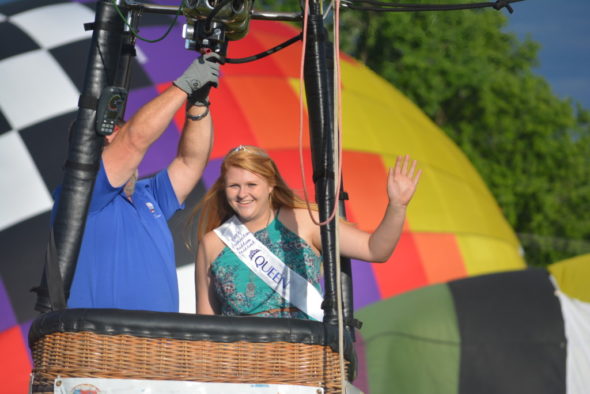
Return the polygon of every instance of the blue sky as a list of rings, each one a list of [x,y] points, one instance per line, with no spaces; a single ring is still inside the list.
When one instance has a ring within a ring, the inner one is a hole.
[[[540,66],[534,71],[546,78],[552,87],[555,94],[562,98],[570,97],[580,102],[586,109],[590,109],[590,0],[526,0],[513,4],[514,14],[504,11],[508,17],[509,23],[506,31],[517,33],[519,37],[524,37],[527,33],[535,41],[539,42],[542,46],[539,55]]]

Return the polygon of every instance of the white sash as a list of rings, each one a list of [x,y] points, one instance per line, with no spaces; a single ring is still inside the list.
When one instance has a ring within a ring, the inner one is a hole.
[[[323,321],[323,311],[321,307],[323,298],[319,291],[303,277],[288,267],[264,245],[240,222],[236,215],[214,230],[219,237],[248,268],[284,299],[298,308],[317,321]]]

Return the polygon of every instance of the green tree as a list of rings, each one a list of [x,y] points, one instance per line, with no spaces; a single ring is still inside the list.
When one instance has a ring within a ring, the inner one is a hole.
[[[569,101],[557,98],[544,79],[534,74],[533,69],[537,62],[538,44],[529,39],[521,41],[514,35],[503,32],[507,17],[494,10],[444,12],[378,13],[347,11],[342,15],[342,46],[345,51],[357,58],[392,83],[413,101],[463,149],[487,183],[509,221],[519,236],[529,265],[545,265],[567,257],[590,252],[590,212],[584,208],[590,206],[590,141],[589,112]]]

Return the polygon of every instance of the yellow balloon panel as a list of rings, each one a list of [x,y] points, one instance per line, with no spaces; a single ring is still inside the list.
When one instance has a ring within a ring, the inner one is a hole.
[[[344,137],[343,144],[344,148],[379,153],[386,156],[409,152],[422,162],[427,162],[472,184],[474,188],[488,189],[463,153],[442,130],[435,125],[418,107],[391,85],[363,65],[345,62],[342,66],[343,74],[343,89]],[[377,140],[368,134],[377,133]]]
[[[590,254],[586,254],[558,262],[549,266],[549,271],[557,281],[560,289],[569,296],[586,302],[590,302]]]
[[[510,243],[517,249],[518,245],[516,237],[503,216],[499,208],[489,193],[473,187],[464,179],[458,178],[438,167],[433,167],[427,164],[422,166],[424,170],[418,190],[412,203],[411,227],[415,231],[467,233],[498,238]]]
[[[377,153],[383,157],[385,167],[393,166],[397,155],[407,153],[418,160],[424,172],[417,192],[407,216],[413,232],[445,232],[468,233],[500,239],[510,244],[517,254],[518,241],[484,182],[461,150],[409,100],[392,86],[360,63],[342,62],[344,128],[343,143],[344,149]]]
[[[473,234],[457,234],[457,240],[468,276],[472,276],[498,272],[525,268],[526,264],[518,249],[512,244],[498,238],[496,239]]]
[[[344,62],[342,66],[343,74],[343,111],[345,119],[344,124],[344,147],[359,150],[365,150],[386,155],[400,151],[410,149],[413,155],[423,161],[432,161],[448,171],[462,177],[466,177],[477,186],[485,188],[479,176],[459,148],[413,103],[390,84],[361,64]],[[379,143],[367,144],[365,124],[379,135]]]

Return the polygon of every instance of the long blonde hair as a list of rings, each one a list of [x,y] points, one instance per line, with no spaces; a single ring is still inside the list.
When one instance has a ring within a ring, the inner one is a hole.
[[[225,191],[225,179],[227,172],[231,167],[235,167],[247,170],[265,179],[273,189],[270,196],[271,205],[274,210],[284,207],[289,208],[307,208],[306,202],[294,193],[281,176],[275,163],[263,149],[255,146],[246,146],[240,145],[229,152],[225,157],[221,165],[221,172],[219,177],[192,212],[192,218],[200,214],[197,227],[197,239],[201,240],[205,234],[214,229],[230,218],[234,213],[227,201]],[[311,204],[313,209],[317,209],[315,204]]]

